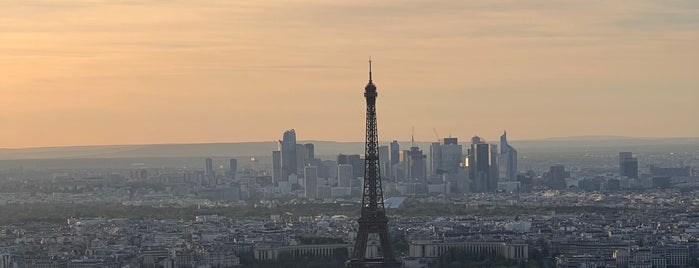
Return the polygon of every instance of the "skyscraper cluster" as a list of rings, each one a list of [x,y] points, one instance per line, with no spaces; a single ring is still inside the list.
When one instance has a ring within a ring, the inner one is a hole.
[[[272,152],[272,178],[275,183],[282,182],[288,182],[291,175],[302,176],[305,172],[304,167],[310,165],[316,165],[319,160],[315,158],[315,147],[313,143],[301,144],[297,144],[296,137],[296,132],[293,128],[284,132],[282,139],[278,141],[278,150]]]
[[[404,194],[442,193],[493,192],[500,189],[511,191],[518,189],[517,172],[517,151],[507,142],[506,133],[501,138],[501,148],[507,148],[498,152],[498,145],[487,143],[479,137],[475,136],[466,151],[456,137],[443,138],[429,146],[429,157],[412,141],[409,150],[401,150],[399,142],[394,140],[387,145],[379,147],[381,173],[385,181],[391,184],[397,192]],[[354,159],[361,165],[353,165],[351,160],[345,160],[349,156],[339,155],[338,164],[352,165],[353,169],[362,168],[361,160],[357,154]],[[362,176],[360,171],[355,177]],[[504,166],[500,166],[499,162],[503,162]]]
[[[380,174],[384,181],[391,189],[403,194],[442,194],[477,192],[514,191],[519,188],[517,158],[517,150],[507,142],[507,133],[500,136],[500,145],[492,144],[477,136],[473,137],[465,149],[457,137],[445,137],[431,144],[427,155],[413,140],[408,150],[402,150],[399,142],[395,140],[378,148]],[[359,187],[365,171],[364,156],[357,154],[339,154],[334,160],[321,160],[316,158],[314,144],[297,144],[296,131],[292,129],[284,132],[282,139],[278,143],[278,150],[272,152],[272,181],[286,192],[294,188],[295,183],[307,193],[307,197],[320,199],[328,197],[357,197],[360,193]]]
[[[472,139],[471,147],[468,151],[468,159],[466,167],[469,169],[470,186],[472,192],[493,192],[497,190],[499,178],[499,172],[497,160],[497,145],[487,143],[478,136],[474,136]]]
[[[282,138],[278,143],[278,150],[272,151],[272,182],[279,187],[279,191],[283,193],[290,193],[297,186],[303,189],[303,194],[306,198],[313,199],[324,197],[323,193],[329,194],[331,192],[330,187],[324,186],[328,183],[321,183],[321,179],[327,180],[331,177],[337,178],[338,169],[336,161],[322,161],[315,157],[315,145],[311,143],[301,144],[297,143],[296,131],[293,128],[284,132]],[[357,164],[360,155],[356,155],[357,160],[351,159]],[[348,172],[343,168],[343,172]],[[346,173],[342,174],[346,177]]]

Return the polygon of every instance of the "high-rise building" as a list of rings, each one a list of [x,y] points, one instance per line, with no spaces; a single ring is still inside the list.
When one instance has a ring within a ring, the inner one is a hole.
[[[631,152],[619,152],[619,169],[620,177],[624,177],[638,179],[638,159],[633,157]]]
[[[340,154],[337,158],[337,163],[340,164],[349,164],[353,166],[353,178],[357,178],[365,176],[364,175],[364,162],[361,158],[361,156],[357,154],[353,155],[348,155]]]
[[[490,144],[490,150],[491,148],[490,155],[491,159],[490,164],[490,170],[489,175],[488,188],[492,191],[496,191],[499,181],[499,156],[498,145],[494,144]]]
[[[237,173],[237,159],[232,158],[232,159],[229,160],[229,174],[232,176],[230,177],[235,177]]]
[[[430,147],[430,163],[431,175],[454,174],[458,173],[460,162],[461,164],[463,151],[462,146],[458,144],[458,138],[444,138],[437,142],[433,143]]]
[[[544,176],[548,178],[548,184],[550,188],[560,190],[567,189],[567,184],[565,179],[570,177],[570,172],[566,171],[564,165],[555,165],[550,167],[549,173]]]
[[[472,184],[469,182],[471,181],[470,176],[470,170],[468,162],[469,156],[467,155],[461,158],[464,160],[462,160],[455,178],[452,182],[454,192],[462,193],[466,193],[471,192],[471,188]]]
[[[510,145],[507,140],[507,135],[506,130],[500,138],[500,159],[499,163],[500,167],[500,177],[504,179],[509,182],[516,181],[518,172],[517,154],[517,150]]]
[[[337,172],[338,167],[337,162],[334,160],[319,160],[320,165],[319,170],[319,177],[323,178],[332,179],[337,179],[338,171]]]
[[[394,140],[390,143],[389,147],[390,149],[390,154],[389,159],[391,164],[396,164],[399,162],[399,158],[400,148],[398,141]]]
[[[283,171],[282,173],[281,151],[273,151],[272,154],[272,179],[274,184],[276,185],[280,182],[282,181],[286,182],[288,181],[288,177],[282,180],[283,176],[282,177]]]
[[[338,165],[343,164],[350,164],[348,159],[348,155],[343,154],[339,154],[336,159],[336,161]]]
[[[305,157],[303,157],[307,160],[311,160],[315,159],[315,155],[314,144],[310,143],[306,143],[305,145],[304,143],[305,153]]]
[[[441,138],[438,142],[435,142],[430,145],[430,184],[445,184],[448,188],[449,192],[462,192],[464,188],[462,180],[460,185],[458,180],[463,179],[459,174],[461,167],[463,152],[462,145],[458,144],[458,138]]]
[[[389,148],[388,146],[379,146],[378,150],[379,154],[379,159],[381,160],[380,167],[380,173],[382,178],[386,178],[388,173],[389,168],[390,169]]]
[[[405,155],[407,176],[408,181],[412,182],[427,183],[427,156],[416,146],[412,146],[409,151],[404,152]]]
[[[354,180],[353,175],[353,169],[352,165],[346,164],[340,164],[337,169],[338,175],[337,173],[338,185],[340,187],[351,187],[351,181]]]
[[[281,165],[282,169],[281,176],[280,180],[284,181],[288,181],[288,176],[292,174],[297,174],[298,170],[297,152],[296,151],[297,148],[296,143],[296,134],[294,129],[291,129],[284,132],[283,139],[279,141],[279,151],[281,151]]]
[[[442,147],[440,143],[441,142],[433,142],[430,146],[430,174],[432,175],[436,175],[440,176],[445,173],[442,166]]]
[[[473,136],[471,147],[468,151],[468,161],[467,163],[469,171],[469,177],[471,182],[470,189],[474,192],[493,192],[497,190],[498,174],[493,172],[492,163],[493,165],[493,157],[491,154],[492,150],[491,145],[486,143],[477,136]]]
[[[297,164],[296,164],[298,173],[303,173],[303,169],[306,165],[307,160],[306,157],[306,149],[304,145],[302,144],[296,144],[296,158]]]
[[[215,173],[213,165],[213,160],[210,158],[206,158],[205,161],[205,174],[208,179],[213,179]]]
[[[306,166],[304,169],[305,192],[305,197],[309,199],[316,199],[317,197],[318,181],[317,171],[317,167],[313,166]]]
[[[386,178],[390,181],[397,181],[397,177],[396,172],[398,162],[399,164],[400,147],[398,141],[394,140],[389,144],[389,155],[388,159],[389,163],[386,170],[387,176]]]

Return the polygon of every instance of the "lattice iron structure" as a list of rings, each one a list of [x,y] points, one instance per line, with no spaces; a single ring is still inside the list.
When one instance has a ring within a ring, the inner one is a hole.
[[[347,267],[400,267],[401,264],[395,260],[394,254],[388,229],[388,220],[385,211],[380,173],[380,165],[378,149],[378,135],[376,113],[376,106],[377,90],[372,80],[371,61],[369,59],[369,81],[365,88],[364,94],[367,106],[366,115],[365,167],[361,215],[358,220],[359,226],[355,243],[352,253],[351,258],[347,263]],[[382,258],[367,258],[367,246],[370,234],[377,234],[379,239]]]

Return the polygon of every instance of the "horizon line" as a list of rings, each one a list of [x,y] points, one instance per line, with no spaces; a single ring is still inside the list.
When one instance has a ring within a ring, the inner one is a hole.
[[[265,141],[223,141],[201,142],[182,142],[160,143],[135,143],[113,144],[96,144],[74,145],[57,145],[41,146],[19,147],[0,147],[0,150],[19,150],[42,149],[74,148],[93,147],[107,147],[130,146],[147,146],[170,145],[202,145],[225,144],[261,143],[275,143],[278,141],[272,140]],[[525,141],[541,141],[554,140],[569,139],[573,141],[576,139],[588,139],[592,138],[601,139],[634,139],[638,140],[677,139],[699,139],[699,136],[695,137],[690,136],[660,137],[628,136],[604,135],[584,135],[580,136],[563,136],[528,139],[508,139],[508,141]],[[364,141],[345,141],[327,140],[309,139],[307,140],[299,140],[296,142],[324,142],[347,143],[364,143]],[[420,143],[426,143],[439,142],[434,140],[429,141],[414,141]],[[395,140],[381,140],[378,142],[390,142]],[[398,142],[404,142],[409,143],[409,140],[402,141],[397,139]],[[465,139],[470,141],[470,138]]]

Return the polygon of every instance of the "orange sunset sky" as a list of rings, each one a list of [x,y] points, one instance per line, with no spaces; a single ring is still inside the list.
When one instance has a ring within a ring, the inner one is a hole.
[[[284,130],[295,127],[299,140],[362,141],[365,133],[363,89],[367,81],[367,58],[374,59],[374,80],[378,88],[378,123],[380,140],[409,140],[413,125],[417,140],[434,140],[433,127],[443,136],[450,135],[465,140],[476,134],[493,141],[505,128],[513,140],[563,136],[602,135],[657,137],[699,137],[699,1],[588,1],[301,1],[167,0],[0,0],[0,148],[113,144],[232,142],[278,140]]]

